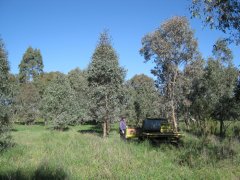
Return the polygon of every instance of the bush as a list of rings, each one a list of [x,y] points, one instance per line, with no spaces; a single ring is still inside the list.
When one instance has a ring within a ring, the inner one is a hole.
[[[238,125],[234,125],[232,129],[233,132],[233,136],[237,138],[240,138],[240,126]]]
[[[71,88],[68,79],[66,78],[64,74],[58,74],[55,79],[52,80],[51,84],[48,85],[44,93],[41,103],[42,112],[44,117],[47,121],[51,128],[59,130],[65,130],[68,126],[70,124],[75,121],[78,117],[78,105],[75,98],[75,94]]]
[[[217,134],[218,126],[218,125],[217,121],[211,118],[207,118],[209,119],[204,119],[206,120],[199,122],[201,123],[194,123],[190,125],[190,129],[188,130],[187,131],[193,134],[202,136],[203,135],[207,136],[208,135],[213,135]]]
[[[220,141],[219,139],[214,136],[203,136],[199,139],[192,136],[188,135],[185,139],[183,143],[183,147],[178,157],[177,158],[177,162],[181,165],[185,165],[191,167],[191,168],[196,167],[203,167],[207,165],[214,165],[218,162],[222,160],[229,159],[233,160],[234,158],[237,154],[239,147],[239,143],[236,143],[235,140],[228,138],[230,139],[225,139],[224,141]]]

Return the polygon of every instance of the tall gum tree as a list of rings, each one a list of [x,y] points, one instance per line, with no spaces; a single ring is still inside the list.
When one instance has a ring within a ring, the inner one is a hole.
[[[215,58],[215,61],[214,61],[218,68],[216,71],[220,73],[211,74],[217,78],[215,81],[220,81],[219,86],[217,83],[216,87],[220,87],[218,91],[216,93],[218,100],[215,106],[214,113],[214,118],[216,118],[220,123],[220,135],[221,137],[225,136],[225,132],[227,127],[225,126],[224,121],[235,120],[239,118],[239,112],[238,114],[239,109],[236,105],[234,101],[234,91],[237,83],[237,70],[234,66],[232,60],[233,62],[233,56],[232,52],[228,46],[226,40],[222,39],[218,39],[213,48],[213,54]]]
[[[180,71],[180,67],[185,68],[183,67],[194,59],[199,56],[197,48],[197,41],[194,37],[193,29],[192,31],[187,20],[185,17],[173,17],[165,22],[155,31],[144,36],[142,40],[142,47],[139,53],[144,56],[145,60],[148,61],[153,60],[155,66],[152,72],[157,78],[156,84],[164,95],[165,96],[166,104],[168,111],[168,117],[171,121],[173,125],[174,130],[177,131],[177,120],[176,116],[177,98],[178,95],[176,90],[178,77]]]
[[[43,75],[43,63],[41,53],[39,49],[34,49],[31,47],[29,47],[24,54],[20,64],[19,65],[19,80],[20,84],[18,93],[17,93],[15,106],[17,115],[19,120],[26,123],[26,124],[30,124],[34,122],[37,117],[39,117],[39,107],[40,93],[41,89],[38,89],[39,84],[38,84],[40,76],[41,75]]]
[[[19,81],[22,83],[26,83],[31,81],[35,78],[42,74],[43,74],[43,67],[44,67],[41,53],[39,49],[34,49],[31,47],[29,47],[24,54],[21,62],[19,65]]]
[[[0,38],[0,151],[5,148],[10,144],[10,141],[11,137],[9,133],[10,132],[10,128],[9,113],[10,109],[9,106],[11,101],[10,98],[10,90],[9,71],[10,69],[7,54],[3,41]]]
[[[120,112],[121,99],[123,98],[123,85],[124,81],[125,73],[124,69],[119,66],[118,57],[114,49],[113,48],[107,31],[103,31],[105,32],[101,33],[99,42],[92,56],[92,60],[88,68],[88,82],[90,89],[89,96],[91,100],[89,107],[91,112],[91,116],[98,121],[102,123],[103,133],[103,137],[105,137],[109,134],[110,130],[110,123],[116,120],[117,116]]]

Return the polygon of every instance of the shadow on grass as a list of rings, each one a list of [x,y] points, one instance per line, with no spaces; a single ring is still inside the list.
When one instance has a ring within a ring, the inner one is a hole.
[[[16,132],[19,131],[15,128],[11,128],[11,129],[12,132]]]
[[[84,134],[93,134],[98,136],[102,136],[102,128],[101,124],[97,124],[89,126],[88,125],[88,129],[84,129],[78,130],[79,133]]]
[[[70,128],[68,127],[56,127],[48,126],[50,127],[46,127],[46,129],[54,131],[65,132],[70,130]]]
[[[34,125],[38,125],[45,126],[45,122],[34,122]]]
[[[86,124],[82,125],[83,129],[78,130],[79,133],[86,134],[96,134],[94,135],[102,136],[103,132],[102,129],[102,124],[100,123],[94,123],[90,124]],[[113,127],[115,126],[111,125],[111,132],[117,131],[116,132],[120,131],[117,129],[119,128]],[[84,130],[84,125],[87,128],[85,129]]]
[[[156,148],[157,149],[161,148],[165,149],[166,147],[170,149],[177,148],[177,149],[182,147],[182,143],[184,143],[180,140],[181,141],[171,141],[164,139],[144,139],[138,138],[134,138],[132,139],[128,139],[124,142],[130,143],[137,144],[141,145],[139,144],[144,144],[152,148]]]
[[[16,121],[15,123],[14,121],[14,124],[19,125],[27,125],[25,126],[30,125],[38,125],[45,126],[45,122],[44,121],[30,122],[31,123],[27,122]]]
[[[58,168],[47,166],[49,165],[41,164],[33,173],[29,172],[25,172],[19,169],[15,171],[8,172],[4,174],[0,174],[0,180],[27,180],[25,179],[34,180],[62,180],[69,179],[69,175],[65,172],[63,168],[59,167],[56,167]]]
[[[3,153],[16,145],[17,144],[11,141],[10,142],[6,141],[8,142],[0,142],[0,155]],[[1,177],[0,179],[1,180]]]
[[[161,147],[160,148],[164,147],[164,148],[166,147],[171,148],[169,147],[174,148],[172,147],[177,148],[183,147],[182,146],[182,142],[180,141],[175,141],[163,140],[165,139],[161,140],[157,139],[159,140],[149,140],[149,144],[153,147],[157,148]]]

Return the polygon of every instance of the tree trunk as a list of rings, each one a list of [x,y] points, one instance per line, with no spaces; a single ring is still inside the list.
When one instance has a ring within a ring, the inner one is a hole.
[[[105,138],[107,135],[107,124],[105,119],[102,125],[103,127],[103,137]]]
[[[176,116],[175,109],[174,101],[175,97],[175,90],[176,82],[177,72],[175,71],[173,76],[173,80],[171,86],[170,92],[171,108],[171,114],[173,126],[175,132],[176,132],[178,131],[177,126]]]
[[[187,128],[188,131],[189,129],[189,123],[190,125],[189,120],[189,116],[188,107],[184,115],[184,118],[185,124]]]
[[[171,104],[171,109],[172,113],[171,114],[173,126],[175,132],[177,132],[178,131],[177,126],[176,117],[174,103],[172,99]]]
[[[109,116],[108,101],[108,97],[106,94],[105,98],[105,102],[106,114],[104,121],[104,126],[103,137],[107,137],[107,134],[108,136],[110,131]]]
[[[224,121],[222,120],[220,120],[220,137],[224,137],[224,129],[223,131],[224,125]]]
[[[107,137],[110,133],[110,127],[111,129],[110,123],[111,122],[107,121],[106,126],[106,131]]]

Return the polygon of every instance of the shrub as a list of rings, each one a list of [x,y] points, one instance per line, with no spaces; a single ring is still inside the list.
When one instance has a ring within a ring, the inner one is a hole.
[[[228,159],[232,159],[232,161],[237,154],[239,146],[239,144],[236,144],[234,140],[229,138],[230,139],[225,139],[224,141],[220,141],[219,139],[214,136],[203,136],[199,139],[192,136],[188,135],[185,139],[183,143],[183,147],[181,151],[176,160],[180,165],[184,165],[188,166],[192,168],[195,167],[203,167],[207,165],[214,165],[218,162],[222,160]]]
[[[43,98],[41,102],[42,112],[49,125],[54,129],[61,130],[65,130],[68,126],[70,124],[75,121],[78,117],[79,111],[78,113],[78,108],[74,92],[73,91],[70,86],[68,79],[66,78],[64,74],[58,74],[54,80],[49,84],[44,93]]]

